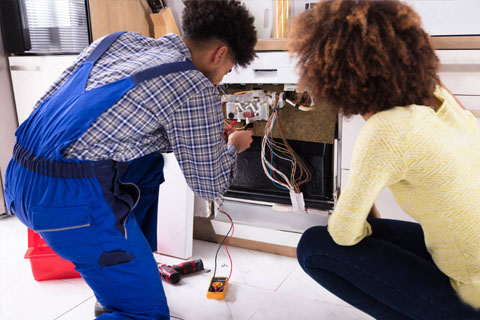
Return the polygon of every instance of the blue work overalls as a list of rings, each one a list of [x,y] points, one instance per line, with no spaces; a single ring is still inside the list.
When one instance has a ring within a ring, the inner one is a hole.
[[[113,105],[128,91],[143,81],[171,73],[195,69],[190,61],[166,64],[145,70],[123,79],[91,90],[86,91],[87,80],[94,64],[122,33],[108,35],[58,90],[32,113],[16,132],[17,139],[13,157],[7,168],[5,198],[9,212],[30,228],[40,233],[44,240],[62,257],[73,262],[77,270],[93,290],[99,302],[114,313],[101,315],[100,319],[169,319],[169,312],[158,269],[151,251],[156,249],[156,217],[159,185],[163,180],[163,159],[160,153],[154,153],[129,162],[103,161],[82,161],[64,158],[62,152],[68,145],[77,140],[102,113]]]

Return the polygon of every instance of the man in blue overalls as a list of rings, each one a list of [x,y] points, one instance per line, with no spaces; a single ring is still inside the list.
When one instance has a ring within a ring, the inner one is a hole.
[[[222,140],[223,118],[220,99],[216,86],[234,65],[247,66],[255,56],[256,35],[252,18],[242,4],[235,0],[206,1],[188,0],[182,17],[184,38],[171,34],[156,40],[133,33],[115,33],[95,42],[81,53],[77,60],[61,77],[38,103],[34,111],[16,132],[17,139],[13,157],[7,169],[5,197],[9,211],[30,228],[38,232],[59,255],[73,262],[77,270],[93,290],[99,302],[112,313],[102,314],[101,319],[169,319],[169,312],[159,273],[152,254],[156,247],[156,215],[159,184],[163,181],[163,152],[174,152],[189,185],[198,196],[210,200],[225,192],[233,179],[237,154],[251,146],[251,132],[236,132],[231,134],[227,144]]]

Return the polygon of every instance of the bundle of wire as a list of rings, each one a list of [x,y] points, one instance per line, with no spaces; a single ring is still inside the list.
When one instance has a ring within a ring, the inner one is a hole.
[[[228,213],[224,210],[223,205],[223,199],[218,198],[217,201],[218,209],[219,211],[227,216],[231,223],[231,226],[229,230],[223,239],[218,248],[215,257],[215,266],[214,271],[213,278],[215,278],[217,267],[217,260],[218,254],[223,244],[224,245],[225,243],[225,248],[229,258],[230,262],[230,273],[228,279],[230,279],[233,269],[233,264],[228,248],[228,243],[233,236],[234,232],[234,224],[232,219]]]
[[[317,109],[314,107],[309,107],[302,105],[296,103],[288,99],[285,99],[286,102],[290,105],[302,111],[314,111]]]
[[[234,129],[238,131],[245,130],[247,126],[246,124],[241,126],[242,127],[235,127],[235,124],[240,123],[236,120],[235,120],[231,122],[230,122],[226,120],[224,120],[224,124],[229,127]]]
[[[266,175],[275,185],[281,189],[292,191],[296,193],[300,193],[300,186],[310,180],[311,176],[310,172],[304,163],[291,147],[287,141],[280,125],[278,122],[278,109],[276,105],[265,127],[261,150],[261,159],[263,168]],[[290,177],[288,177],[281,171],[273,165],[273,161],[274,157],[284,160],[290,163],[291,171]],[[283,142],[275,141],[273,138],[273,132],[275,125],[277,125],[277,129],[282,141]],[[270,153],[269,160],[266,156],[266,152],[267,146]]]
[[[285,99],[285,102],[294,107],[302,111],[315,111],[316,109],[314,105],[313,101],[306,91],[300,97],[296,92],[292,92],[294,93],[291,93],[292,99],[288,98]],[[310,106],[306,106],[305,104],[310,104]]]

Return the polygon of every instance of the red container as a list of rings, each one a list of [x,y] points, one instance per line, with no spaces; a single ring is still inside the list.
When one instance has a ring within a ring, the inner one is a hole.
[[[28,229],[28,249],[24,257],[30,259],[34,279],[38,281],[49,280],[54,280],[72,278],[77,278],[81,277],[79,273],[75,271],[74,266],[71,262],[60,257],[51,249],[39,235],[30,229]]]

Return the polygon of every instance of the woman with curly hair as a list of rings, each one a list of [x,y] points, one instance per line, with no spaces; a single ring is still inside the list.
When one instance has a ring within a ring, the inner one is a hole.
[[[422,28],[418,14],[406,4],[398,1],[335,0],[321,1],[313,10],[307,11],[298,18],[291,33],[290,49],[299,60],[300,81],[318,101],[327,101],[334,111],[346,115],[361,115],[367,120],[355,144],[349,177],[327,227],[314,227],[304,232],[297,249],[298,259],[304,271],[328,290],[357,308],[378,319],[480,319],[480,186],[480,131],[476,120],[440,83],[437,73],[439,63],[429,37]],[[419,223],[369,218],[369,212],[375,213],[374,201],[385,186],[390,188],[400,206]]]

